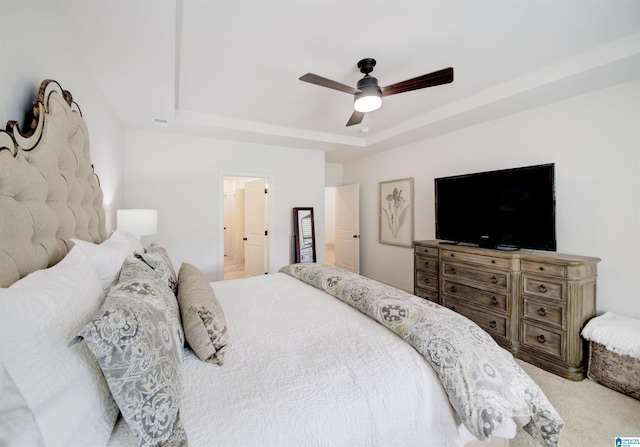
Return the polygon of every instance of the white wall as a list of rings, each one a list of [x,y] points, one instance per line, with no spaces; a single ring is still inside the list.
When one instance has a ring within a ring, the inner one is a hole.
[[[409,177],[415,177],[415,239],[433,239],[435,235],[433,178],[443,176],[553,162],[556,168],[557,232],[558,252],[599,257],[597,312],[610,311],[640,318],[640,81],[634,81],[488,122],[346,164],[344,168],[344,183],[360,183],[361,272],[365,275],[407,290],[413,291],[413,258],[411,249],[378,244],[378,182]]]
[[[335,209],[335,201],[336,187],[325,187],[325,244],[335,244],[335,222],[336,218]]]
[[[177,270],[183,261],[193,264],[204,272],[211,280],[222,279],[223,257],[223,176],[242,176],[265,177],[269,178],[270,238],[270,273],[292,262],[293,225],[292,207],[314,206],[318,262],[324,262],[324,190],[325,176],[324,153],[320,151],[302,150],[238,142],[134,130],[128,129],[125,134],[125,202],[127,207],[154,208],[159,210],[159,231],[157,235],[144,238],[143,243],[156,241],[166,247]]]
[[[330,187],[335,187],[343,185],[343,175],[344,168],[343,164],[333,163],[325,163],[325,186]]]
[[[0,123],[3,129],[8,120],[18,120],[21,129],[25,130],[24,115],[31,107],[31,101],[37,99],[38,89],[44,79],[55,79],[64,89],[69,90],[80,107],[89,130],[91,142],[91,157],[104,192],[108,232],[115,227],[115,210],[123,205],[123,195],[122,182],[124,129],[83,62],[74,50],[74,43],[59,16],[55,5],[50,2],[30,2],[2,1],[0,8],[0,58],[3,62],[0,67]]]

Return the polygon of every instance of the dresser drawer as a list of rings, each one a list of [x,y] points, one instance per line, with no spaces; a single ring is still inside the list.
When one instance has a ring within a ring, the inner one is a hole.
[[[523,337],[522,344],[537,351],[546,353],[561,359],[565,359],[565,333],[561,331],[555,331],[543,328],[524,320],[522,331]]]
[[[420,271],[416,271],[416,286],[419,288],[424,288],[431,289],[436,292],[438,283],[437,274],[434,272]]]
[[[445,279],[444,278],[443,283],[442,294],[453,295],[457,298],[467,301],[474,306],[481,306],[492,312],[495,311],[500,311],[507,314],[509,309],[508,300],[508,295],[484,290],[461,284]]]
[[[436,257],[432,257],[417,255],[416,254],[414,258],[415,266],[416,270],[422,270],[431,271],[435,273],[437,272],[438,263],[438,259]]]
[[[526,298],[524,300],[524,318],[530,319],[556,327],[560,329],[565,329],[566,325],[565,306],[554,304],[554,303],[538,301]]]
[[[483,285],[501,288],[507,290],[509,287],[509,275],[505,272],[488,271],[472,268],[462,264],[456,264],[445,261],[442,262],[442,274],[446,277],[460,277]]]
[[[522,260],[521,264],[521,268],[523,272],[527,272],[536,273],[555,276],[566,278],[567,276],[567,267],[564,265],[560,265],[526,260]]]
[[[417,288],[416,291],[416,296],[426,299],[433,302],[438,303],[438,294],[436,291],[427,289]]]
[[[508,318],[504,316],[490,314],[474,308],[470,307],[463,301],[451,296],[445,295],[443,298],[443,306],[463,315],[473,321],[484,330],[494,336],[507,337],[509,330]]]
[[[503,258],[469,253],[456,252],[449,250],[442,250],[442,261],[450,261],[465,262],[505,269],[509,269],[511,265],[511,260],[507,258]]]
[[[438,248],[434,247],[427,246],[415,245],[415,253],[418,254],[427,255],[435,257],[439,256],[438,255]]]
[[[523,275],[523,293],[560,301],[564,301],[565,297],[565,291],[566,283],[562,281],[554,281],[549,278],[536,277],[527,275]]]

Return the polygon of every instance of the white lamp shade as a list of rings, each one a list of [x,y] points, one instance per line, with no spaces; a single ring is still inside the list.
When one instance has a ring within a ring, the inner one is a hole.
[[[157,210],[147,209],[117,209],[117,228],[126,231],[135,236],[150,235],[157,233],[158,218],[158,214]]]

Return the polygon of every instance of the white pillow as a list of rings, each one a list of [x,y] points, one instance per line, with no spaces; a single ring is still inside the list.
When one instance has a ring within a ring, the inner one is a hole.
[[[142,252],[144,249],[138,240],[133,236],[128,233],[121,230],[115,230],[110,237],[100,244],[96,244],[78,239],[71,239],[75,246],[79,247],[87,254],[99,277],[105,295],[113,285],[117,282],[120,270],[124,260],[127,256],[135,251]]]
[[[2,315],[3,362],[9,377],[31,410],[45,446],[105,446],[114,426],[118,411],[95,357],[84,344],[68,345],[75,335],[100,309],[104,294],[97,275],[86,254],[74,246],[64,259],[51,268],[34,272],[5,289],[1,289]]]
[[[42,440],[33,415],[23,397],[19,392],[10,377],[3,370],[5,377],[5,381],[3,389],[0,395],[0,446],[7,447],[42,447]]]
[[[110,238],[111,240],[114,236],[113,235],[117,235],[118,241],[122,237],[126,241],[130,249],[135,252],[143,252],[144,248],[140,240],[130,233],[124,230],[116,229]]]

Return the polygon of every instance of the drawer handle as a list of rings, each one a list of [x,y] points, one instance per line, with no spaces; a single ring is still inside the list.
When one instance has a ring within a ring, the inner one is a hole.
[[[498,323],[494,320],[490,322],[489,325],[492,328],[496,328],[497,324]]]
[[[457,273],[455,268],[453,267],[452,266],[449,270],[449,273],[453,275],[455,275]]]
[[[498,300],[495,296],[493,296],[490,301],[492,305],[498,305],[499,301]]]
[[[496,276],[492,276],[490,279],[491,283],[495,284],[499,281],[498,280]]]
[[[456,287],[452,285],[449,290],[452,292],[456,292],[457,291]]]
[[[451,253],[450,256],[453,257],[454,257],[454,253]]]
[[[540,307],[542,308],[538,309],[537,313],[541,316],[546,316],[547,314],[547,312],[545,308],[544,307]]]
[[[537,336],[536,339],[539,343],[545,343],[546,339],[545,339],[544,335],[540,334],[542,335]]]
[[[424,263],[425,268],[429,268],[429,263],[430,262],[426,261]]]
[[[497,263],[496,262],[496,261],[492,259],[491,262],[493,264]]]
[[[544,293],[548,292],[547,291],[546,285],[542,284],[538,287],[539,292]]]
[[[426,284],[430,284],[430,279],[428,278],[424,278],[424,283]]]

